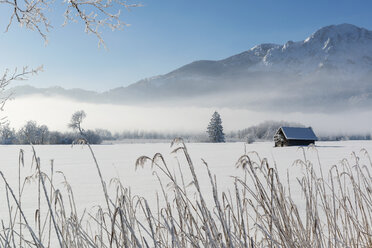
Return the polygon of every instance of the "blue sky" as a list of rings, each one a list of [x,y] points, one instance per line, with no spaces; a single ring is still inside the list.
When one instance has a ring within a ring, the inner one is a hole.
[[[19,67],[26,65],[33,67],[44,65],[45,71],[26,82],[37,87],[61,86],[67,88],[80,88],[101,91],[130,84],[144,78],[166,73],[192,61],[203,59],[218,60],[239,53],[261,43],[284,43],[289,40],[302,40],[321,27],[332,24],[349,23],[372,30],[372,1],[366,0],[338,1],[316,0],[309,1],[269,0],[234,0],[230,1],[212,0],[189,1],[183,0],[142,0],[143,7],[136,8],[129,12],[122,12],[123,20],[131,24],[126,30],[113,32],[107,30],[103,33],[108,49],[98,48],[96,38],[92,35],[86,35],[81,24],[71,24],[64,28],[60,27],[63,22],[62,13],[63,5],[57,2],[56,9],[50,13],[53,28],[49,34],[49,43],[46,47],[39,34],[21,28],[17,25],[13,25],[8,33],[0,33],[0,69]],[[10,14],[9,10],[0,5],[0,28],[4,31],[7,24],[7,18]]]

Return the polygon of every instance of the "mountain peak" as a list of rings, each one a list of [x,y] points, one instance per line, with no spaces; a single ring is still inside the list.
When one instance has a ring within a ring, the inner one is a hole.
[[[256,50],[264,51],[265,53],[270,49],[276,47],[280,46],[279,45],[271,43],[262,43],[264,44],[257,45],[250,49],[250,51],[258,51]]]
[[[314,33],[304,41],[305,43],[313,41],[324,42],[328,40],[339,41],[358,41],[364,38],[372,39],[372,32],[366,29],[355,26],[355,25],[345,23],[343,24],[326,26],[326,27],[321,28]]]

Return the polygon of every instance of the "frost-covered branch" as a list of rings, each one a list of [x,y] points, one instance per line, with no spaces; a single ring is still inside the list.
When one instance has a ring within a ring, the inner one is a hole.
[[[7,32],[14,21],[18,22],[21,26],[21,27],[25,27],[31,30],[35,30],[42,36],[44,40],[48,40],[46,34],[52,26],[50,24],[48,19],[44,13],[49,10],[49,7],[52,1],[38,0],[20,0],[22,1],[16,0],[0,0],[0,3],[3,4],[9,5],[13,10],[9,20],[9,22],[6,28]]]
[[[125,0],[62,0],[65,7],[64,14],[63,13],[65,20],[63,24],[64,26],[71,22],[83,22],[85,28],[85,32],[94,34],[99,39],[99,45],[105,44],[101,33],[101,28],[108,28],[112,30],[120,30],[129,25],[121,19],[121,13],[123,9],[130,10],[131,8],[140,6],[140,4],[130,3]],[[0,0],[0,4],[7,4],[12,10],[6,30],[7,31],[14,22],[18,22],[23,27],[36,31],[47,41],[47,34],[52,27],[47,12],[54,10],[53,5],[58,4],[52,0]]]
[[[11,93],[7,94],[3,93],[5,92],[7,86],[13,81],[20,81],[27,80],[30,75],[34,75],[43,70],[43,66],[39,67],[34,69],[31,69],[27,67],[23,67],[21,71],[20,72],[17,68],[12,71],[8,69],[7,68],[2,76],[1,75],[0,82],[0,111],[3,111],[4,106],[6,102],[10,99],[12,95]],[[3,118],[0,118],[0,124],[3,124],[5,120],[5,117],[1,117]]]
[[[43,66],[34,69],[30,69],[27,67],[23,67],[21,71],[20,72],[17,68],[12,71],[8,69],[6,69],[3,75],[0,79],[0,93],[3,93],[8,85],[13,81],[20,81],[27,80],[30,75],[34,75],[43,70]],[[10,94],[6,95],[0,94],[2,95],[0,99],[0,109],[2,112],[5,103],[11,96]]]
[[[139,4],[128,4],[127,1],[119,0],[63,0],[67,4],[67,8],[64,14],[65,19],[64,26],[69,22],[77,22],[81,19],[84,23],[85,27],[85,32],[95,34],[99,41],[99,45],[104,44],[104,42],[100,32],[100,28],[106,27],[112,30],[120,30],[129,25],[120,19],[121,11],[123,9],[128,9],[139,6]]]

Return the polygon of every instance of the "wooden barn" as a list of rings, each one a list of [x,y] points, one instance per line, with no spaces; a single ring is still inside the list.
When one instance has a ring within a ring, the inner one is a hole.
[[[292,146],[307,146],[311,144],[315,144],[315,143],[318,139],[313,131],[311,127],[303,128],[305,127],[280,127],[274,136],[275,147]]]

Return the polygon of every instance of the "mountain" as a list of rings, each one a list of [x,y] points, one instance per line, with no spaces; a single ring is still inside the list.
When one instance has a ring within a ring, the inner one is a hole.
[[[31,95],[42,95],[47,97],[51,97],[58,96],[70,98],[78,100],[87,101],[94,101],[101,96],[100,95],[100,94],[96,92],[87,90],[79,89],[78,88],[74,89],[65,89],[61,87],[58,86],[46,88],[38,88],[28,85],[24,85],[20,86],[16,86],[5,92],[5,94],[11,94],[17,97],[21,97]]]
[[[261,44],[239,54],[218,61],[204,60],[192,62],[167,74],[141,80],[127,87],[116,88],[100,94],[89,92],[85,94],[58,91],[62,94],[66,94],[70,97],[82,100],[112,103],[167,103],[171,102],[208,106],[224,106],[277,109],[283,111],[312,110],[331,111],[339,109],[369,106],[372,100],[372,31],[349,24],[340,24],[321,28],[302,41],[289,41],[283,45],[275,44]],[[55,94],[59,93],[54,89]]]

